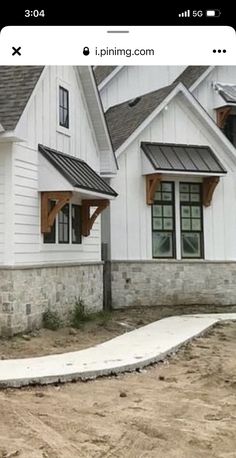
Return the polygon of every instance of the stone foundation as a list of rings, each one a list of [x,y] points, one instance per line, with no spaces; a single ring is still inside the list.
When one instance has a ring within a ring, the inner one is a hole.
[[[102,310],[103,306],[103,263],[99,262],[88,264],[65,265],[19,268],[0,268],[0,335],[11,335],[22,332],[26,332],[41,326],[43,312],[49,308],[53,311],[57,311],[64,322],[68,320],[69,313],[73,308],[76,301],[80,298],[83,300],[86,310],[92,312]]]
[[[200,304],[211,305],[232,305],[236,304],[236,262],[200,261],[160,261],[154,260],[152,261],[113,261],[111,266],[112,278],[112,304],[113,308],[120,308],[128,306],[185,305],[196,305]]]

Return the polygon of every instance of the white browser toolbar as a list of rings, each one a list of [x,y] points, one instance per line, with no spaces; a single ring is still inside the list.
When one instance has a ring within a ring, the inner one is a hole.
[[[225,26],[119,26],[10,26],[1,30],[0,37],[0,65],[11,65],[59,64],[68,65],[159,65],[206,64],[231,65],[235,63],[236,49],[236,35],[233,28]]]

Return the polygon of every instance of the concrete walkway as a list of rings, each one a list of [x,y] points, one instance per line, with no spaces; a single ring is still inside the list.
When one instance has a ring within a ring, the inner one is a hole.
[[[189,315],[168,317],[122,335],[103,343],[84,350],[55,355],[31,358],[4,360],[0,361],[0,387],[19,387],[32,384],[46,384],[58,382],[73,381],[79,379],[85,380],[95,378],[99,376],[134,370],[146,366],[151,363],[162,360],[167,355],[175,351],[180,346],[208,329],[219,321],[236,320],[236,313],[227,313],[223,314],[213,314]]]

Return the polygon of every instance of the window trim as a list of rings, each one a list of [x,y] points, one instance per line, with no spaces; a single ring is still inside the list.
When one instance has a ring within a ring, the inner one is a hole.
[[[71,207],[69,203],[68,203],[66,204],[65,204],[58,214],[57,222],[58,230],[58,244],[62,245],[60,244],[66,245],[70,244],[70,224],[71,214],[70,207]],[[63,227],[63,236],[64,234],[64,227],[66,224],[67,228],[67,233],[68,241],[60,241],[60,225],[64,226]],[[67,206],[68,210],[68,224],[63,222],[60,222],[60,215]]]
[[[164,180],[160,182],[160,186],[163,183],[167,183],[171,184],[172,188],[172,193],[173,199],[170,201],[155,201],[155,196],[153,202],[151,206],[151,218],[152,240],[152,258],[155,259],[176,259],[176,219],[175,198],[175,185],[176,185],[175,181],[164,181]],[[159,205],[167,205],[172,206],[173,216],[172,215],[173,223],[173,228],[171,231],[165,230],[157,230],[153,228],[153,206],[158,204]],[[156,232],[171,232],[172,234],[172,247],[173,249],[172,256],[154,256],[153,253],[153,233]]]
[[[63,128],[64,129],[69,129],[70,127],[70,104],[69,89],[66,88],[60,84],[59,85],[59,126]],[[61,109],[67,112],[67,125],[61,123]],[[66,106],[60,104],[60,100],[61,90],[63,94],[63,101],[64,99],[64,95],[66,92],[67,103],[67,107],[64,107]]]
[[[80,204],[72,203],[71,204],[71,239],[71,244],[74,245],[81,245],[82,243],[82,208]],[[79,210],[79,229],[80,233],[79,242],[73,241],[73,232],[72,234],[73,226],[73,222],[72,217],[73,219],[72,211],[74,207],[77,207]]]
[[[203,195],[202,182],[199,182],[179,181],[179,203],[180,225],[180,243],[181,255],[181,259],[188,260],[201,259],[205,259],[204,246],[204,228],[203,207]],[[195,231],[189,230],[182,230],[182,223],[181,210],[182,206],[191,206],[189,207],[199,206],[200,208],[201,229],[200,231],[194,230]],[[182,233],[199,233],[200,235],[200,256],[196,256],[192,257],[188,256],[183,256],[182,239]],[[182,184],[193,185],[199,185],[200,187],[200,202],[196,202],[192,201],[181,202],[180,197],[180,185]]]

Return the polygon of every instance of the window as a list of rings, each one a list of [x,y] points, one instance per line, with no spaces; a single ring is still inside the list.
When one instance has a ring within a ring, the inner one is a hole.
[[[203,233],[202,202],[201,183],[180,183],[180,209],[181,231],[181,250],[182,258],[203,258]]]
[[[61,86],[59,86],[59,125],[65,128],[69,128],[69,91]]]
[[[175,229],[174,206],[174,183],[170,182],[161,182],[155,194],[154,200],[154,204],[152,206],[152,229],[153,251],[153,258],[173,258],[175,255]]]
[[[56,224],[54,219],[53,227],[52,225],[51,232],[47,233],[44,234],[44,243],[55,243],[56,239]],[[54,207],[56,202],[51,200],[49,203],[49,213]]]
[[[81,206],[72,204],[72,209],[72,243],[75,244],[81,244],[82,240],[81,233]]]
[[[226,136],[236,148],[236,115],[229,115],[227,119],[226,120],[224,128],[224,132]]]
[[[58,242],[61,243],[69,243],[69,204],[66,204],[60,211],[58,215]]]

